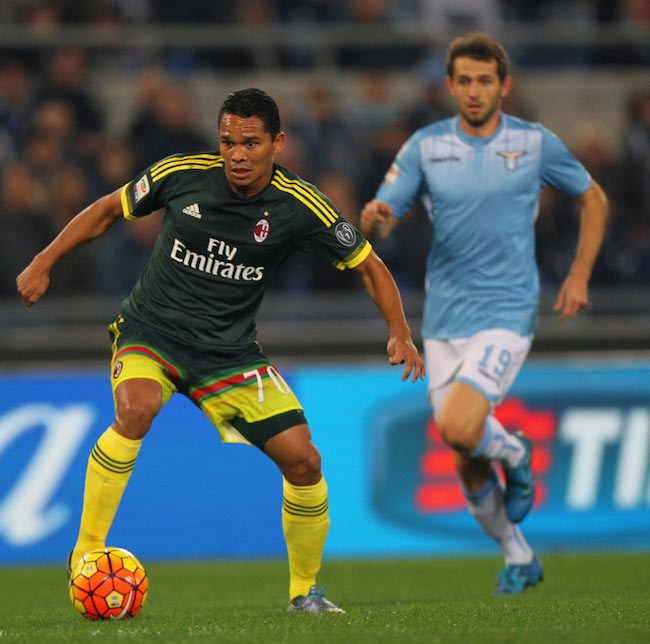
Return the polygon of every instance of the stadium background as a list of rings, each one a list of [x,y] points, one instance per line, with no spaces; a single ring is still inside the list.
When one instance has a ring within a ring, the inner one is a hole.
[[[535,468],[541,485],[536,512],[526,523],[532,544],[541,550],[649,549],[650,463],[650,194],[650,10],[647,2],[345,2],[300,2],[182,3],[182,11],[170,2],[133,2],[6,2],[0,4],[0,201],[0,564],[61,562],[75,538],[87,453],[111,419],[106,325],[140,269],[156,231],[156,223],[120,227],[60,264],[46,299],[28,311],[13,293],[15,276],[47,237],[88,201],[129,178],[156,155],[213,146],[216,111],[229,90],[260,85],[278,98],[291,144],[281,161],[325,189],[351,218],[377,184],[398,146],[421,119],[448,113],[441,56],[448,39],[460,29],[479,27],[499,35],[513,56],[517,92],[508,110],[541,121],[560,135],[606,188],[615,206],[603,253],[595,272],[592,306],[577,319],[560,326],[550,312],[557,285],[568,265],[576,231],[575,212],[554,193],[544,193],[538,226],[544,309],[531,358],[499,413],[507,425],[528,431],[537,444]],[[325,555],[332,558],[496,553],[459,505],[459,494],[428,414],[424,385],[402,384],[383,359],[386,329],[358,283],[299,256],[279,274],[259,318],[260,339],[304,403],[330,484],[332,524]],[[149,434],[110,538],[146,559],[282,557],[279,476],[253,448],[220,445],[214,431],[188,401],[176,397]],[[412,327],[419,329],[422,257],[426,247],[422,214],[415,210],[396,240],[377,247],[398,278]]]

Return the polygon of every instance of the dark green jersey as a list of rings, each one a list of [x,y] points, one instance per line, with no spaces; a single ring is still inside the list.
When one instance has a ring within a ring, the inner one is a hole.
[[[185,342],[224,350],[228,353],[240,351],[256,341],[255,317],[270,277],[281,262],[294,250],[301,249],[318,256],[340,269],[356,267],[372,252],[370,244],[315,187],[279,165],[275,165],[271,183],[257,195],[247,199],[232,192],[225,177],[223,156],[211,153],[171,156],[153,165],[122,189],[122,207],[126,219],[135,219],[164,207],[163,226],[144,272],[123,304],[123,315]]]

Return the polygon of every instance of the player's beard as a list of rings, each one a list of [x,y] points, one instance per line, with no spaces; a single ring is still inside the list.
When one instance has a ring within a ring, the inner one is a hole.
[[[490,105],[486,112],[481,116],[475,116],[471,115],[468,111],[463,111],[463,115],[465,119],[472,127],[477,129],[481,127],[487,123],[493,116],[498,110],[500,105],[500,101],[496,101]]]

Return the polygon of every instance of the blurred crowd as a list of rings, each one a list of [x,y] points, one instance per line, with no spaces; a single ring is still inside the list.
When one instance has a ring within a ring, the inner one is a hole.
[[[69,47],[51,51],[37,61],[18,55],[0,59],[0,296],[15,294],[15,276],[73,215],[98,197],[123,185],[148,165],[168,154],[215,149],[216,141],[198,128],[190,86],[164,66],[133,76],[139,106],[123,137],[108,134],[106,104],[89,90],[88,76],[93,68],[93,51]],[[300,101],[281,107],[287,144],[277,161],[318,186],[355,223],[363,203],[371,198],[400,145],[416,128],[453,113],[444,88],[444,71],[439,59],[428,57],[412,69],[422,91],[397,107],[387,70],[372,65],[358,73],[358,93],[344,97],[331,85],[315,76]],[[614,147],[600,123],[580,120],[567,144],[608,193],[614,207],[604,249],[595,269],[594,284],[603,286],[650,285],[650,85],[630,95],[620,145]],[[312,0],[307,2],[246,0],[234,3],[116,0],[112,2],[24,2],[0,3],[0,20],[44,24],[105,21],[206,21],[377,20],[377,16],[412,17],[416,8],[434,13],[444,5],[472,8],[490,6],[493,2],[430,2],[367,0]],[[136,222],[120,222],[105,235],[61,261],[52,274],[51,293],[126,295],[142,269],[160,228],[160,213]],[[555,286],[564,278],[572,258],[579,224],[575,205],[549,189],[543,191],[538,224],[538,257],[543,285]],[[415,206],[392,238],[375,246],[404,290],[422,290],[425,261],[431,230],[422,209]],[[312,258],[299,254],[290,259],[275,278],[273,288],[287,292],[361,288],[354,272],[328,270]],[[544,19],[552,7],[558,12],[575,3],[596,20],[620,20],[635,2],[622,0],[567,3],[512,0],[493,4],[500,10],[475,16],[478,28],[487,27],[480,21],[515,15],[521,20]],[[525,98],[514,93],[505,106],[507,112],[534,120],[538,117]]]
[[[117,27],[175,26],[220,25],[253,28],[270,25],[284,29],[287,39],[274,55],[278,63],[288,67],[311,67],[318,61],[319,29],[325,26],[380,27],[388,33],[423,33],[434,42],[447,42],[452,35],[469,30],[481,30],[507,40],[519,29],[549,26],[553,32],[559,29],[569,37],[549,43],[522,41],[508,43],[512,58],[517,65],[592,64],[650,64],[650,47],[646,32],[650,25],[650,2],[646,0],[239,0],[232,2],[197,0],[23,0],[0,0],[0,25],[23,25],[36,34],[46,36],[65,25],[84,25],[108,32]],[[213,49],[174,45],[167,50],[168,64],[194,69],[201,66],[246,68],[265,64],[260,58],[268,58],[269,48],[256,49],[256,37],[246,37],[240,42],[223,43],[218,54]],[[336,52],[337,65],[352,66],[369,63],[396,65],[413,63],[413,57],[421,53],[422,40],[393,47],[389,53],[381,42],[366,41],[356,46],[351,42]],[[605,43],[602,37],[572,40],[572,34],[592,33],[603,27],[619,27],[619,38]]]
[[[0,5],[0,21],[17,23],[22,22],[41,25],[80,23],[104,24],[117,22],[186,24],[203,23],[267,23],[318,22],[322,23],[383,22],[402,23],[425,20],[435,29],[459,27],[466,31],[469,22],[480,21],[492,31],[499,28],[502,22],[527,22],[560,21],[576,24],[618,22],[642,22],[650,20],[650,10],[645,0],[238,0],[234,2],[207,2],[203,0],[184,0],[180,2],[172,0],[1,0]]]

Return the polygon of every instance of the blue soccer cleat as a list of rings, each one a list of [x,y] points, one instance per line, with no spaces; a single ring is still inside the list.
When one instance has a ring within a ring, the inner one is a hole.
[[[289,604],[287,611],[292,612],[319,613],[327,612],[344,613],[346,612],[334,604],[323,595],[325,587],[320,587],[316,585],[311,585],[308,595],[295,597]]]
[[[505,595],[520,594],[529,587],[534,587],[539,582],[543,581],[543,569],[536,555],[535,554],[530,564],[512,564],[505,567],[497,576],[498,584],[496,595]]]
[[[535,483],[531,465],[532,457],[532,444],[520,431],[515,434],[523,444],[524,455],[519,465],[512,468],[504,466],[505,484],[505,495],[504,499],[506,514],[511,523],[519,523],[526,517],[532,507],[534,499]]]

